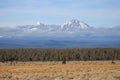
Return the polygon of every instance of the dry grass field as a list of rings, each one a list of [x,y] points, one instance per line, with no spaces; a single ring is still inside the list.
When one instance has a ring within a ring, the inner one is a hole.
[[[14,65],[10,65],[9,63],[0,63],[0,80],[120,80],[120,61],[115,61],[115,64],[111,64],[111,61],[78,61],[73,61],[71,62],[67,62],[67,64],[61,64],[61,62],[25,62],[27,63],[18,62],[18,63]]]

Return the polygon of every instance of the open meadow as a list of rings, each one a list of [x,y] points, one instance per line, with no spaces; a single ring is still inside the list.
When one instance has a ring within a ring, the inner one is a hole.
[[[62,64],[62,62],[28,62],[22,63],[24,62],[19,62],[16,64],[13,63],[11,66],[10,63],[0,63],[0,80],[120,80],[120,61],[115,61],[115,63],[114,64],[109,61],[69,61],[68,63],[68,60],[66,64]]]

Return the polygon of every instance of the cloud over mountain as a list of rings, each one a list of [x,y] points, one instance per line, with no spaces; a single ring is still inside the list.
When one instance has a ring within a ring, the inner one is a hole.
[[[89,25],[83,22],[76,19],[71,19],[73,20],[67,21],[65,23],[58,25],[54,25],[53,23],[53,25],[41,23],[42,22],[37,22],[36,25],[28,25],[18,26],[14,28],[0,28],[0,36],[3,36],[0,38],[9,37],[21,37],[28,36],[30,37],[35,36],[39,37],[44,36],[61,37],[61,36],[63,37],[68,36],[72,37],[73,36],[119,36],[120,38],[120,26],[109,28],[100,28],[92,27]]]

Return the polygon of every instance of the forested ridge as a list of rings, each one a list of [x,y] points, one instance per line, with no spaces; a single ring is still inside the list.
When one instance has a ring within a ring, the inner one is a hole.
[[[71,61],[86,61],[91,60],[89,61],[98,60],[120,60],[120,48],[91,48],[75,49],[40,49],[42,48],[38,49],[40,48],[36,49],[38,48],[34,49],[30,48],[28,49],[0,49],[0,62],[15,61],[24,61],[22,62],[29,61],[64,61],[62,60]]]

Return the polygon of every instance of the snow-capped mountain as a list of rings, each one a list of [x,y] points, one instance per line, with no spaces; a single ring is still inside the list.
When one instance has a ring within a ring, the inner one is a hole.
[[[69,31],[73,32],[78,31],[89,29],[90,29],[90,26],[85,23],[80,21],[76,19],[73,19],[71,20],[59,25],[54,25],[46,24],[39,22],[38,22],[34,25],[27,25],[19,27],[19,29],[22,28],[24,30],[31,30],[34,31],[32,30],[44,31],[42,32],[46,31],[50,32],[51,31],[61,31],[65,32],[63,31],[68,32],[66,31],[71,32]]]
[[[115,27],[111,28],[97,28],[92,27],[85,23],[76,19],[73,19],[71,20],[59,25],[55,25],[45,24],[41,22],[38,22],[34,25],[30,25],[18,26],[14,28],[9,28],[11,27],[6,28],[4,27],[0,27],[0,48],[6,48],[10,47],[14,48],[19,47],[17,48],[29,47],[34,48],[32,47],[53,48],[65,48],[72,47],[70,48],[88,47],[120,47],[120,26]]]
[[[118,30],[120,30],[119,26],[114,28],[105,28],[99,29],[101,28],[96,28],[92,27],[85,23],[76,19],[73,19],[71,20],[59,25],[44,24],[44,23],[38,21],[36,24],[32,25],[30,25],[18,26],[14,28],[0,28],[0,36],[3,36],[0,38],[9,37],[18,37],[31,36],[35,36],[39,37],[43,36],[47,36],[52,37],[50,36],[57,37],[55,36],[60,37],[67,37],[65,36],[73,37],[78,36],[76,37],[80,36],[78,37],[83,36],[88,36],[86,37],[91,36],[118,36],[120,35],[120,31]],[[112,35],[111,33],[112,31]]]
[[[90,26],[85,23],[80,21],[76,19],[73,19],[69,21],[62,24],[61,25],[61,29],[64,31],[76,31],[77,29],[77,31],[82,29],[83,30],[90,28]]]

